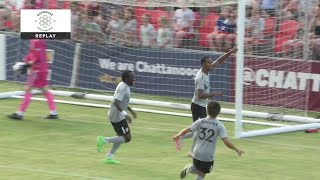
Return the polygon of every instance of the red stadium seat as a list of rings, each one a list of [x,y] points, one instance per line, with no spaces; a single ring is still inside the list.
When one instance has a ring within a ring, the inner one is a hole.
[[[170,14],[162,10],[153,10],[151,11],[150,12],[151,20],[151,24],[153,24],[156,30],[157,28],[158,30],[159,25],[158,23],[159,19],[163,16],[167,17],[168,21],[170,18]]]
[[[273,18],[265,18],[265,22],[264,33],[265,36],[272,36],[274,35],[275,27],[275,19]]]
[[[142,17],[141,19],[142,15],[147,14],[151,15],[149,14],[151,13],[147,10],[142,8],[136,8],[134,11],[137,23],[139,26],[142,22]]]
[[[279,26],[279,30],[275,37],[275,50],[276,52],[280,52],[283,50],[282,47],[283,44],[288,41],[294,39],[297,34],[299,29],[301,26],[302,25],[298,22],[294,20],[284,20]]]
[[[137,23],[137,39],[140,40],[140,27],[142,23],[142,16],[145,14],[149,14],[150,16],[150,14],[149,10],[147,10],[143,8],[135,8],[134,13]]]
[[[213,32],[216,25],[217,21],[219,18],[219,16],[217,14],[213,13],[210,14],[203,18],[203,24],[199,31],[200,34],[199,39],[199,45],[205,47],[209,47],[209,45],[207,39],[207,35],[212,32]]]
[[[48,9],[57,9],[58,3],[57,5],[57,0],[48,0]]]
[[[200,28],[200,24],[201,18],[200,14],[196,12],[194,12],[194,21],[193,25],[195,29],[199,29]]]
[[[7,20],[6,22],[5,20],[4,26],[8,29],[12,30],[14,26],[12,20]]]

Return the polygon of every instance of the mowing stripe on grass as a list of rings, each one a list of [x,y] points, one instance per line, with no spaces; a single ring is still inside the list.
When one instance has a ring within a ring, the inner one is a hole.
[[[21,170],[33,172],[48,174],[51,174],[63,176],[76,177],[89,179],[104,180],[111,180],[111,179],[103,177],[88,176],[79,174],[72,173],[68,172],[56,171],[51,171],[40,169],[35,169],[28,167],[21,166],[17,165],[9,164],[0,164],[0,168],[7,169]]]

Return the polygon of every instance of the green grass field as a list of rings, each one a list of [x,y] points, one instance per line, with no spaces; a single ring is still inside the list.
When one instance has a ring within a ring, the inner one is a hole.
[[[60,120],[49,121],[41,118],[48,113],[46,102],[32,101],[23,121],[11,121],[5,116],[15,111],[20,103],[20,99],[0,99],[0,180],[47,180],[58,179],[69,180],[92,179],[119,180],[170,180],[179,179],[180,170],[192,160],[186,156],[191,144],[191,139],[184,141],[184,147],[181,152],[177,152],[171,139],[173,135],[191,123],[191,119],[181,117],[138,112],[138,118],[130,125],[133,138],[129,144],[123,144],[117,153],[115,158],[122,163],[114,166],[101,163],[105,153],[98,153],[96,149],[96,135],[114,136],[113,128],[106,119],[107,109],[57,104],[60,117]],[[319,168],[320,152],[320,137],[319,133],[309,134],[298,132],[243,139],[233,139],[233,123],[225,122],[229,135],[237,146],[246,151],[245,157],[237,157],[235,153],[228,149],[219,141],[216,152],[214,171],[206,177],[206,179],[225,180],[299,180],[303,179],[318,180],[320,176]],[[22,85],[0,83],[0,92],[11,90],[20,90]],[[265,128],[249,125],[245,126],[250,129]],[[194,175],[188,175],[187,180],[195,179]],[[110,144],[105,145],[105,152],[109,150]],[[174,110],[162,108],[161,110],[173,111]],[[189,113],[188,111],[178,111]]]

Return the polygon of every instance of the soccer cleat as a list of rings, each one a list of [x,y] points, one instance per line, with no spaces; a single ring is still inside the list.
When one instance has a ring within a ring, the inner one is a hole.
[[[60,116],[51,114],[47,116],[43,119],[59,119],[59,117]]]
[[[182,145],[180,139],[176,139],[175,142],[176,148],[179,152],[182,148]]]
[[[185,178],[188,172],[188,170],[191,166],[191,164],[187,164],[183,170],[182,170],[180,174],[180,178],[183,179]]]
[[[97,139],[97,150],[98,152],[102,152],[103,150],[103,146],[105,142],[105,141],[103,136],[98,136]]]
[[[16,114],[18,113],[14,113],[12,114],[7,116],[8,118],[16,120],[22,120],[23,118],[23,116]]]
[[[103,162],[106,164],[118,164],[121,162],[114,160],[114,159],[110,157],[107,157],[103,159]]]

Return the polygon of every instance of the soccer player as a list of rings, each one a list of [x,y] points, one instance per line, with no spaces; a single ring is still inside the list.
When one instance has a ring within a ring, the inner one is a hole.
[[[214,164],[214,158],[216,143],[219,136],[226,146],[231,149],[235,151],[240,156],[245,152],[235,147],[230,141],[227,135],[226,129],[223,123],[218,120],[217,117],[221,109],[220,104],[216,101],[210,101],[207,106],[207,110],[208,116],[207,118],[200,119],[196,121],[191,125],[183,130],[179,133],[173,137],[173,140],[177,140],[187,133],[192,132],[198,132],[198,137],[195,144],[193,160],[193,164],[189,164],[185,166],[180,175],[181,180],[186,177],[187,173],[196,174],[198,175],[196,180],[203,180],[206,174],[211,172]]]
[[[120,163],[114,159],[113,157],[116,152],[122,143],[127,143],[131,141],[131,134],[130,129],[127,122],[131,123],[132,121],[131,117],[128,115],[127,111],[130,111],[134,118],[136,118],[136,114],[128,105],[130,98],[130,86],[133,86],[135,80],[134,73],[131,71],[127,70],[122,73],[122,81],[117,86],[113,96],[114,100],[108,113],[108,117],[114,129],[118,136],[113,137],[109,137],[97,136],[97,148],[98,152],[102,152],[104,143],[113,143],[111,150],[107,153],[105,158],[103,160],[104,163],[109,164],[113,164]]]
[[[199,118],[203,118],[207,117],[206,110],[206,106],[208,102],[208,98],[216,96],[220,96],[223,95],[222,92],[210,92],[210,85],[209,72],[216,68],[218,65],[224,63],[231,54],[237,52],[237,45],[236,45],[229,51],[214,61],[210,58],[211,57],[206,56],[201,59],[201,68],[198,72],[195,78],[195,89],[193,99],[192,97],[191,110],[192,114],[193,122],[197,121]],[[192,157],[193,154],[193,150],[197,136],[192,133],[188,133],[180,139],[184,139],[193,137],[193,143],[191,149],[191,151],[189,152],[188,156]],[[181,148],[181,143],[180,141],[176,141],[176,147],[179,151]]]
[[[25,88],[25,94],[23,99],[17,112],[7,116],[10,118],[18,120],[22,120],[25,113],[31,101],[32,96],[31,91],[34,88],[40,88],[47,100],[48,106],[50,110],[50,114],[44,118],[49,119],[59,119],[56,111],[56,107],[54,101],[54,95],[49,91],[47,78],[48,72],[48,64],[46,56],[46,44],[45,40],[41,40],[35,39],[30,41],[29,53],[24,57],[25,67],[31,68],[28,76],[27,81]]]

